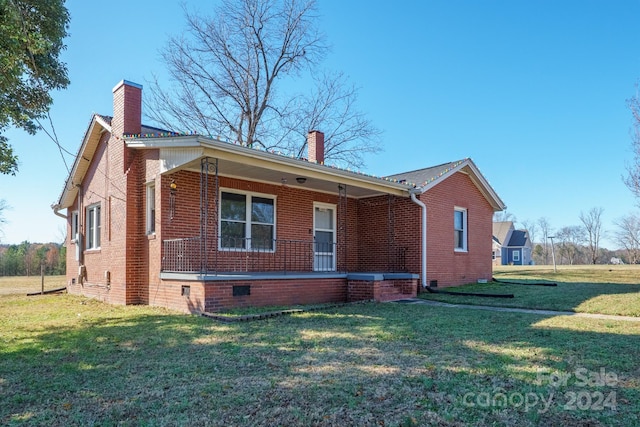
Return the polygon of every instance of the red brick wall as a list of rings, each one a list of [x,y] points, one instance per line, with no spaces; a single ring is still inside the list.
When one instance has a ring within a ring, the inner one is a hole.
[[[383,264],[386,271],[390,253],[390,230],[389,209],[392,203],[388,196],[375,197],[359,200],[357,209],[358,219],[358,271],[380,272]]]
[[[345,279],[315,279],[289,279],[267,280],[248,282],[233,281],[227,282],[209,282],[205,284],[206,290],[205,306],[207,311],[215,311],[223,308],[240,307],[281,305],[310,304],[346,301],[346,286]],[[250,284],[250,295],[233,297],[233,286],[242,286]]]
[[[493,210],[485,198],[465,173],[456,173],[433,187],[420,197],[427,206],[427,281],[438,280],[438,286],[449,286],[474,282],[480,278],[491,279],[491,235]],[[402,256],[401,251],[405,251],[407,272],[421,274],[421,208],[408,198],[382,196],[361,200],[358,205],[359,255],[358,267],[360,271],[383,271],[387,265],[390,270],[394,265],[394,259]],[[453,220],[455,207],[467,208],[468,228],[468,252],[462,253],[454,251],[454,239]]]
[[[86,268],[86,278],[83,285],[78,283],[70,288],[71,292],[82,293],[114,304],[129,304],[144,303],[148,302],[147,268],[144,249],[144,172],[145,166],[143,154],[126,148],[121,137],[123,133],[140,133],[141,89],[125,83],[114,90],[114,116],[111,123],[112,134],[103,133],[88,170],[81,184],[80,196],[80,231],[83,236],[81,261]],[[101,203],[101,242],[100,249],[85,251],[86,233],[86,207],[95,203]],[[69,242],[67,258],[67,277],[69,284],[78,275],[78,263],[75,259],[75,244]],[[71,228],[71,212],[78,207],[77,200],[69,210],[68,228]],[[110,281],[106,276],[107,271],[110,276]]]
[[[427,281],[438,280],[438,286],[449,286],[475,282],[479,279],[490,279],[492,274],[491,258],[492,226],[493,209],[482,194],[467,175],[459,172],[449,177],[421,196],[421,200],[427,205],[427,246]],[[453,224],[455,207],[467,208],[467,222],[468,252],[454,252],[454,237]],[[419,265],[415,265],[414,269],[419,270]]]
[[[362,280],[348,280],[347,300],[348,302],[365,301],[375,300],[375,290],[372,281]]]
[[[149,305],[163,307],[187,313],[201,312],[205,311],[205,286],[203,282],[190,281],[186,282],[164,280],[157,283],[151,283],[149,295]],[[182,295],[182,286],[188,286],[190,295],[186,297]]]
[[[380,302],[396,301],[397,300],[416,297],[418,284],[417,279],[397,279],[393,280],[348,280],[348,293],[347,298],[349,302],[368,300],[374,300]]]
[[[141,231],[145,236],[143,240],[144,254],[144,263],[146,267],[142,270],[145,274],[143,286],[148,289],[146,297],[149,304],[152,289],[160,283],[162,236],[163,227],[161,219],[162,203],[165,198],[168,202],[168,195],[165,197],[163,191],[168,194],[169,187],[163,188],[163,180],[160,174],[159,150],[146,150],[142,153],[144,162],[144,179],[141,185],[144,197],[141,228]],[[146,236],[146,218],[147,195],[146,186],[151,183],[155,183],[155,206],[156,210],[155,233]]]
[[[102,301],[113,303],[117,303],[109,299],[109,288],[103,285],[97,285],[89,283],[88,282],[82,285],[77,283],[73,284],[67,284],[67,291],[71,294],[80,295],[84,296]]]
[[[110,207],[112,200],[112,192],[120,189],[119,183],[111,180],[111,163],[115,151],[117,157],[117,151],[109,141],[109,134],[105,133],[101,138],[85,177],[79,189],[79,194],[72,207],[68,209],[67,266],[67,280],[70,285],[75,279],[77,283],[69,288],[70,293],[80,293],[109,302],[119,304],[125,304],[124,291],[124,279],[112,274],[110,284],[105,277],[105,271],[111,271],[111,256],[114,251],[110,237],[111,224],[113,216]],[[86,208],[94,204],[100,204],[101,210],[101,241],[99,249],[85,250],[86,244],[87,229]],[[79,210],[79,230],[81,235],[80,248],[80,261],[85,267],[85,276],[81,285],[78,280],[78,268],[80,263],[76,259],[76,253],[78,242],[71,243],[71,218],[73,210]],[[80,198],[80,206],[77,205]]]
[[[213,312],[231,308],[258,306],[266,306],[346,302],[346,279],[319,279],[315,278],[302,280],[294,279],[263,280],[251,282],[235,281],[223,281],[207,282],[166,280],[157,285],[151,286],[150,299],[150,305],[166,307],[184,312]],[[250,286],[250,295],[244,296],[233,296],[233,286]],[[182,296],[182,286],[189,287],[189,297]]]
[[[404,271],[415,273],[420,273],[414,267],[420,263],[420,208],[408,198],[382,196],[360,200],[358,207],[358,231],[359,258],[358,267],[359,271],[377,272]],[[406,268],[400,268],[403,264]]]

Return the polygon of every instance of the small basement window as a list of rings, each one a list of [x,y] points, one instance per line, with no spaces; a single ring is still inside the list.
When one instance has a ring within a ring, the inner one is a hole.
[[[250,294],[250,285],[236,285],[238,286],[233,286],[233,296],[249,296]]]

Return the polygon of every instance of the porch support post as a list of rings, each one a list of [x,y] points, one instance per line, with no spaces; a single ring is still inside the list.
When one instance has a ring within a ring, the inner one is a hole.
[[[212,214],[214,227],[213,237],[217,236],[218,204],[218,159],[213,159],[206,157],[201,160],[200,189],[200,272],[207,272],[209,268],[208,260],[209,256],[209,219]],[[214,204],[213,208],[213,212],[209,213],[210,197],[210,192],[214,192],[213,200]],[[213,188],[210,189],[210,181],[209,177],[213,172],[214,178]],[[217,270],[217,251],[215,251],[214,270]]]
[[[388,216],[388,227],[387,262],[387,271],[393,271],[400,270],[400,268],[397,264],[397,259],[398,255],[395,246],[395,213],[393,207],[393,201],[394,195],[389,194],[387,198]]]
[[[345,272],[348,270],[347,265],[348,255],[347,257],[348,247],[347,235],[348,213],[348,207],[347,188],[346,184],[339,184],[338,187],[339,192],[338,213],[338,231],[339,229],[336,251],[337,252],[339,250],[342,259],[341,266],[337,264],[337,270]],[[336,252],[336,256],[339,256]]]

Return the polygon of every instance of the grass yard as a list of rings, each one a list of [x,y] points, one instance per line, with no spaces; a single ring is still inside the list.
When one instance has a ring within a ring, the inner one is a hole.
[[[22,277],[0,277],[0,296],[14,294],[25,294],[41,291],[42,283],[40,276]],[[61,275],[59,276],[45,276],[44,281],[44,291],[59,288],[66,286],[66,277]]]
[[[512,279],[534,280],[561,281],[567,283],[599,283],[604,284],[608,283],[621,284],[640,284],[640,265],[577,265],[571,266],[563,265],[559,265],[555,273],[552,266],[498,266],[494,267],[494,274],[497,278]]]
[[[267,426],[279,425],[358,426],[557,426],[640,426],[640,322],[630,322],[453,309],[416,304],[360,304],[294,314],[261,321],[228,324],[145,306],[112,306],[66,294],[29,297],[20,295],[0,296],[0,425],[120,425],[124,426],[155,425]]]
[[[490,298],[467,296],[454,296],[443,294],[421,294],[422,298],[450,303],[486,305],[595,313],[640,317],[640,266],[636,265],[606,266],[558,266],[557,273],[553,273],[553,267],[545,266],[505,266],[494,269],[494,277],[499,280],[529,283],[551,282],[557,283],[557,287],[515,285],[496,282],[490,282],[486,284],[475,284],[445,289],[449,291],[461,291],[492,294],[514,294],[514,299]]]

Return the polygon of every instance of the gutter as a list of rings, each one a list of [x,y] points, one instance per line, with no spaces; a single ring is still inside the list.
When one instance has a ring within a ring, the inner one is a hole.
[[[411,200],[421,208],[421,228],[422,226],[421,235],[421,280],[423,288],[427,288],[427,208],[425,204],[416,197],[416,194],[421,194],[424,192],[422,188],[419,187],[414,189],[410,190],[410,194]]]
[[[181,166],[202,156],[214,157],[221,160],[246,164],[249,158],[254,165],[267,169],[271,169],[316,179],[341,181],[350,180],[353,184],[347,182],[343,183],[368,189],[383,194],[393,194],[399,196],[406,197],[407,191],[411,191],[411,185],[392,180],[311,162],[273,152],[266,151],[221,141],[214,138],[200,135],[187,135],[183,136],[125,139],[126,146],[130,148],[142,149],[203,148],[204,152],[182,164]],[[216,154],[212,153],[208,150],[214,150]],[[169,172],[164,170],[160,173]]]
[[[68,216],[64,214],[60,213],[61,208],[62,209],[59,203],[55,203],[57,204],[52,204],[51,207],[52,208],[55,215],[65,219],[68,219]]]

